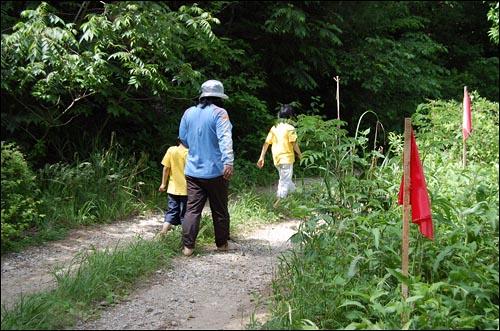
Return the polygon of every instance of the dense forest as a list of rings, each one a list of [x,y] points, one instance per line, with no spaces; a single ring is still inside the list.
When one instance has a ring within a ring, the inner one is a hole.
[[[212,78],[221,80],[230,99],[226,103],[233,125],[235,152],[238,159],[255,162],[264,136],[280,104],[292,103],[300,114],[320,115],[327,119],[339,119],[346,122],[348,131],[354,132],[361,114],[369,111],[378,115],[376,119],[385,130],[401,132],[404,118],[414,113],[417,105],[429,99],[460,100],[464,86],[491,101],[498,101],[498,2],[482,1],[210,1],[115,1],[111,2],[93,1],[2,1],[2,105],[1,128],[2,141],[16,142],[35,168],[59,161],[71,163],[77,158],[86,158],[98,147],[108,145],[112,137],[127,149],[128,154],[144,153],[157,162],[164,150],[175,141],[180,117],[184,110],[195,102],[202,82]]]

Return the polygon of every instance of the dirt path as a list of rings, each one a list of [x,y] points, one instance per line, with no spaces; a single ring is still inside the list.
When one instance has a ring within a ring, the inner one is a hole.
[[[75,329],[83,330],[243,330],[252,319],[263,320],[268,310],[264,300],[271,292],[270,284],[279,262],[279,258],[290,246],[289,238],[297,230],[298,222],[292,220],[264,226],[252,232],[235,235],[234,240],[240,245],[238,250],[226,252],[215,252],[215,245],[199,251],[192,257],[177,257],[172,260],[173,268],[159,270],[146,282],[140,283],[125,302],[105,308],[97,318],[77,323]],[[148,217],[139,217],[109,225],[73,230],[66,239],[1,257],[1,303],[8,307],[16,301],[21,293],[27,294],[51,288],[56,285],[50,272],[67,265],[76,253],[92,247],[114,247],[118,241],[123,244],[139,235],[146,239],[152,239],[161,227],[164,215],[156,215]]]

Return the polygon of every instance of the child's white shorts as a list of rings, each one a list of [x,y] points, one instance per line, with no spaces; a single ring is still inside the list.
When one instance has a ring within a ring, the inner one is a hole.
[[[279,181],[277,191],[277,197],[282,199],[287,197],[288,194],[292,192],[296,189],[295,185],[292,180],[293,176],[293,164],[282,164],[277,166],[276,165],[279,175]]]

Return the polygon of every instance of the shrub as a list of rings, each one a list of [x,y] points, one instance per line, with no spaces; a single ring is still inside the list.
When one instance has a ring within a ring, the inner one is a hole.
[[[15,240],[19,238],[24,230],[36,225],[43,216],[36,211],[40,203],[37,199],[39,192],[35,182],[35,176],[29,167],[23,155],[14,143],[9,143],[2,141],[1,144],[1,242],[2,250],[5,248],[11,248]]]

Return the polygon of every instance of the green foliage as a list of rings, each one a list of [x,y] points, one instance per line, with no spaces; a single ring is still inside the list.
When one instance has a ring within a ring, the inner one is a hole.
[[[181,228],[177,227],[162,239],[145,240],[139,237],[128,243],[119,242],[113,247],[92,247],[75,256],[69,265],[53,267],[52,273],[58,286],[53,290],[27,296],[21,295],[11,309],[2,306],[2,329],[65,329],[73,327],[78,319],[86,319],[99,312],[105,306],[127,300],[130,287],[156,271],[170,265],[170,257],[180,253],[182,247]],[[267,222],[273,222],[278,218],[269,202],[262,196],[252,191],[239,194],[237,198],[230,196],[231,234],[237,236],[240,229],[245,229]],[[198,240],[200,245],[213,244],[213,227],[209,213],[203,213]]]
[[[400,128],[398,122],[402,117],[410,115],[417,104],[425,100],[421,97],[434,98],[440,97],[441,85],[448,73],[447,69],[435,60],[446,54],[445,46],[430,37],[426,30],[430,20],[423,15],[417,15],[418,11],[412,8],[419,6],[410,2],[366,2],[363,6],[351,8],[351,15],[346,18],[345,26],[360,21],[359,28],[348,37],[346,47],[338,52],[342,66],[343,83],[354,87],[341,89],[345,104],[357,103],[352,118],[356,119],[367,110],[374,110],[390,131]]]
[[[32,9],[33,3],[2,2],[2,30],[11,33],[2,35],[2,139],[15,140],[30,153],[24,157],[43,165],[47,160],[62,160],[41,169],[44,214],[66,226],[111,220],[141,210],[141,203],[153,204],[156,175],[148,177],[145,171],[158,165],[147,156],[163,153],[165,146],[174,141],[181,112],[196,99],[201,81],[213,77],[222,79],[231,98],[226,102],[234,128],[236,165],[233,190],[271,181],[275,170],[257,171],[254,164],[266,133],[274,118],[272,105],[293,100],[299,104],[314,94],[326,100],[323,108],[303,111],[297,122],[304,158],[297,170],[320,176],[322,181],[303,191],[298,199],[291,198],[287,206],[313,222],[298,237],[318,251],[303,249],[331,272],[344,277],[325,284],[314,278],[320,267],[297,254],[299,275],[284,268],[283,275],[292,275],[299,299],[291,295],[279,310],[283,325],[297,327],[401,328],[400,322],[386,316],[417,311],[403,328],[498,328],[498,281],[498,239],[490,235],[498,232],[498,104],[482,99],[479,94],[498,101],[498,50],[489,46],[498,44],[498,2],[293,2],[205,2],[204,9],[190,2],[120,2],[105,4],[96,1],[94,10],[76,14],[84,6],[53,7],[44,2]],[[411,305],[401,304],[394,290],[394,278],[404,281],[397,269],[400,209],[393,205],[401,172],[402,137],[392,130],[388,135],[390,146],[383,156],[377,147],[380,123],[386,123],[388,129],[399,128],[403,117],[411,115],[425,169],[435,219],[440,228],[434,245],[418,240],[411,271],[422,276],[411,278]],[[2,142],[2,249],[5,232],[27,230],[31,224],[51,228],[50,221],[42,217],[33,178],[25,187],[10,179],[4,186],[4,147]],[[456,98],[464,84],[472,88],[472,133],[467,140],[467,168],[462,167],[461,102],[430,101],[422,105],[425,98]],[[342,121],[326,121],[321,114],[333,115],[333,75],[341,75],[340,97]],[[102,152],[99,146],[112,130],[128,149],[128,155]],[[10,197],[25,209],[4,209],[4,187],[22,189],[28,192]],[[15,213],[24,213],[31,222],[18,218],[17,229],[4,230],[4,218]],[[247,207],[265,215],[268,206],[252,198]],[[306,309],[298,308],[302,292],[314,298]],[[324,261],[321,252],[342,251],[347,254]],[[377,121],[361,126],[367,114],[376,114]],[[319,305],[333,298],[337,299],[326,311]],[[305,289],[325,289],[329,297]],[[374,270],[374,279],[362,278]],[[299,280],[306,277],[303,292]],[[136,151],[146,151],[135,160]],[[347,125],[355,137],[347,136]],[[15,11],[22,12],[18,23]],[[43,307],[39,300],[32,307]],[[363,295],[365,288],[374,289]]]
[[[499,44],[499,3],[498,1],[496,2],[490,2],[489,4],[490,8],[488,12],[487,17],[488,21],[491,21],[492,26],[488,32],[488,34],[492,42],[497,45]]]
[[[53,330],[66,329],[74,326],[78,318],[87,318],[100,309],[103,302],[107,304],[118,303],[128,295],[128,287],[155,271],[160,267],[168,267],[170,258],[178,248],[170,240],[144,240],[138,237],[127,245],[99,248],[95,247],[76,256],[65,269],[53,269],[53,274],[58,286],[53,290],[26,296],[21,296],[17,303],[9,311],[2,305],[2,330],[26,329],[37,330]]]
[[[437,100],[419,105],[412,119],[412,123],[415,128],[415,135],[423,139],[419,146],[425,151],[422,157],[426,159],[428,157],[435,161],[439,160],[445,164],[449,162],[460,162],[463,158],[463,138],[462,129],[463,107],[462,102]],[[473,90],[470,94],[471,102],[471,114],[472,132],[466,140],[466,156],[467,162],[483,163],[493,165],[498,163],[499,155],[499,110],[498,104],[481,97]]]
[[[268,185],[271,181],[276,179],[276,169],[273,167],[268,167],[261,169],[257,168],[256,162],[251,162],[242,158],[235,161],[234,169],[234,175],[231,179],[230,191],[235,192],[240,192],[241,190],[245,190],[250,189],[257,186],[263,186]],[[270,160],[270,161],[272,165],[272,161]]]
[[[44,216],[40,211],[40,191],[37,187],[36,182],[36,178],[26,161],[24,156],[18,148],[15,143],[9,143],[2,141],[1,144],[1,241],[2,250],[12,248],[15,242],[21,238],[23,231],[38,224]]]
[[[147,155],[142,154],[138,157],[125,158],[122,147],[113,140],[107,150],[97,150],[85,161],[76,161],[75,165],[59,163],[51,164],[38,170],[36,176],[29,170],[19,151],[13,152],[12,145],[2,144],[2,184],[2,217],[2,250],[16,250],[37,243],[42,243],[64,237],[67,229],[89,224],[107,223],[140,213],[161,208],[161,203],[167,202],[158,196],[157,184],[158,176],[161,176],[161,169],[155,165],[153,169],[159,169],[152,177]]]
[[[461,140],[460,126],[443,121],[458,107],[456,101],[442,102],[431,101],[420,107],[414,118],[414,127],[431,200],[435,237],[433,242],[422,237],[416,225],[410,225],[410,266],[408,278],[401,273],[401,207],[396,202],[401,176],[402,137],[393,133],[389,134],[390,147],[386,156],[368,151],[368,130],[357,132],[353,139],[342,134],[342,121],[323,121],[319,116],[299,116],[297,123],[304,152],[308,151],[306,167],[314,167],[323,175],[320,181],[300,185],[284,206],[273,211],[268,193],[256,195],[252,192],[231,198],[232,231],[243,225],[253,225],[264,219],[272,221],[277,217],[301,216],[303,221],[298,232],[292,239],[298,249],[282,257],[274,287],[273,317],[262,325],[256,323],[252,326],[264,329],[447,329],[498,329],[498,231],[499,181],[498,156],[498,146],[494,143],[472,145],[472,133],[467,140],[482,157],[471,158],[465,168],[453,151],[459,151]],[[64,328],[73,322],[68,314],[92,310],[92,302],[120,300],[128,283],[147,271],[144,255],[132,256],[116,252],[109,259],[96,256],[95,263],[77,269],[78,279],[72,280],[72,272],[54,273],[60,284],[54,295],[40,294],[24,300],[11,312],[2,311],[2,328]],[[90,176],[94,170],[116,187],[115,175],[107,169],[112,165],[125,173],[129,173],[128,167],[121,164],[111,147],[104,155],[98,153],[92,163],[101,163],[102,167],[80,164],[81,169],[60,172],[66,175],[65,180],[81,187],[78,171]],[[473,105],[477,115],[473,115],[474,134],[498,142],[497,116],[498,104],[489,102],[475,95]],[[204,214],[200,231],[201,243],[213,243],[213,233],[209,215]],[[402,283],[408,285],[410,296],[404,302],[400,288]],[[153,240],[144,250],[156,261],[155,249]],[[177,251],[181,242],[167,240]],[[75,264],[85,265],[87,256]],[[458,114],[454,121],[462,123]],[[403,315],[407,317],[405,325],[401,319]],[[133,178],[141,172],[138,167]],[[438,141],[445,141],[446,149]],[[91,286],[95,291],[84,291]],[[142,269],[134,265],[140,262]],[[21,315],[28,317],[29,323]]]
[[[316,175],[321,177],[325,186],[325,191],[331,203],[343,205],[347,204],[358,208],[360,202],[369,201],[368,197],[371,190],[377,191],[377,184],[373,185],[371,180],[374,175],[374,166],[378,163],[378,159],[384,157],[377,149],[365,154],[369,140],[370,128],[356,133],[355,137],[348,137],[346,130],[341,128],[347,123],[337,120],[322,120],[318,115],[310,116],[300,115],[297,122],[297,129],[303,154],[301,164],[307,169],[311,169]],[[374,125],[376,136],[379,124],[378,120]],[[358,186],[360,191],[353,189],[352,185]],[[375,145],[379,138],[374,137]],[[387,198],[379,197],[383,200]]]
[[[174,109],[177,117],[198,89],[202,75],[197,65],[202,66],[207,57],[207,50],[215,43],[217,48],[221,47],[211,30],[211,26],[220,22],[195,5],[180,7],[177,12],[170,10],[166,4],[154,2],[119,2],[105,5],[103,13],[89,14],[81,24],[66,23],[54,13],[55,9],[44,2],[34,10],[26,10],[21,14],[22,21],[15,25],[13,34],[2,34],[2,93],[6,93],[10,101],[2,114],[2,125],[8,122],[8,131],[22,138],[27,146],[37,145],[39,154],[32,157],[46,156],[55,146],[60,135],[67,141],[75,141],[75,132],[94,131],[99,136],[112,122],[112,118],[126,119],[132,117],[140,118],[146,128],[159,123],[157,106],[163,99],[174,95],[178,101],[170,109]],[[28,135],[24,136],[20,128],[28,128]],[[76,151],[70,149],[69,156]],[[57,132],[53,139],[51,132]],[[126,127],[124,132],[131,133]]]
[[[234,123],[236,155],[252,161],[257,153],[273,105],[293,101],[304,103],[313,95],[321,96],[326,106],[317,114],[331,117],[338,101],[346,128],[353,134],[358,118],[367,111],[375,111],[388,130],[401,129],[401,117],[411,115],[416,106],[429,98],[453,98],[465,83],[493,101],[498,99],[498,53],[488,39],[488,29],[495,28],[495,18],[488,23],[486,16],[494,2],[316,2],[205,2],[198,4],[190,2],[112,2],[77,2],[5,2],[2,9],[2,139],[16,142],[32,153],[27,156],[37,168],[48,162],[71,162],[74,152],[90,153],[89,136],[100,144],[114,131],[122,144],[132,151],[142,150],[152,155],[174,141],[181,112],[192,104],[199,92],[199,84],[207,78],[222,79],[231,98],[226,103]],[[340,77],[340,99],[335,94],[334,77]]]
[[[448,51],[439,58],[439,62],[448,69],[449,73],[441,81],[440,98],[444,100],[459,98],[464,85],[468,86],[470,90],[477,90],[479,94],[489,100],[498,102],[499,98],[498,61],[498,47],[491,42],[488,37],[488,31],[492,24],[485,19],[489,8],[489,2],[451,2],[441,5],[434,3],[418,2],[417,9],[421,16],[428,16],[430,20],[427,29],[434,40],[445,46]],[[471,29],[472,22],[478,22],[477,29]],[[459,39],[456,31],[461,31]]]
[[[103,14],[88,16],[88,21],[77,27],[72,24],[67,24],[53,13],[54,9],[43,2],[36,10],[26,10],[21,15],[27,22],[20,22],[14,27],[15,33],[8,35],[2,35],[2,63],[16,64],[15,70],[6,71],[5,80],[2,80],[2,87],[14,94],[14,86],[21,92],[18,85],[13,83],[20,81],[21,87],[30,88],[29,83],[34,83],[32,93],[36,98],[53,105],[59,103],[61,94],[68,98],[71,91],[81,91],[72,101],[77,101],[93,93],[97,93],[109,96],[114,83],[120,88],[129,86],[137,88],[141,86],[150,87],[153,95],[170,88],[165,79],[165,73],[169,73],[175,82],[184,83],[199,77],[199,73],[187,70],[190,65],[181,63],[182,48],[193,48],[192,44],[198,44],[215,39],[210,27],[215,24],[219,21],[195,6],[190,7],[184,6],[179,9],[179,13],[168,11],[168,7],[152,2],[147,2],[140,5],[133,2],[121,2],[107,6]],[[82,36],[77,40],[78,31],[74,28],[81,29]],[[159,71],[159,64],[165,66]]]
[[[318,115],[313,116],[299,115],[297,125],[297,131],[302,152],[302,159],[300,163],[306,167],[316,170],[318,174],[325,179],[325,184],[329,185],[330,181],[326,179],[333,177],[338,179],[343,173],[344,166],[348,162],[345,158],[348,152],[350,146],[345,139],[339,145],[339,141],[345,138],[346,131],[339,128],[346,123],[335,120],[323,121]],[[331,189],[326,192],[331,195]]]
[[[291,256],[283,256],[277,279],[273,282],[275,301],[272,307],[273,318],[258,327],[262,329],[302,329],[306,320],[320,329],[498,329],[499,298],[498,293],[498,208],[499,204],[498,133],[498,104],[489,102],[475,95],[473,125],[477,139],[481,139],[482,144],[474,144],[471,134],[467,140],[473,154],[465,169],[461,161],[461,106],[454,102],[430,101],[419,108],[414,120],[414,130],[424,168],[431,204],[435,238],[432,242],[422,236],[417,225],[410,225],[409,276],[405,277],[401,272],[401,207],[396,203],[401,177],[402,138],[393,134],[389,134],[391,158],[387,157],[374,168],[361,168],[365,175],[347,172],[339,185],[329,194],[324,192],[332,189],[323,182],[302,198],[313,211],[307,215],[293,240],[298,246]],[[313,160],[317,166],[327,169],[327,158],[319,157]],[[401,284],[408,285],[409,295],[406,301],[402,299]],[[369,164],[370,152],[358,153]],[[367,149],[361,143],[358,148]]]
[[[141,173],[146,170],[145,159],[144,155],[138,158],[124,159],[120,151],[121,147],[113,141],[109,149],[95,152],[88,161],[78,162],[74,165],[64,164],[59,163],[48,165],[39,170],[39,180],[42,191],[43,203],[47,215],[52,221],[56,221],[62,226],[70,228],[80,225],[87,225],[97,223],[106,223],[142,211],[145,205],[141,203],[143,182],[141,180]]]
[[[248,163],[253,163],[258,171],[255,164],[260,154],[261,148],[268,131],[272,125],[275,117],[270,116],[268,106],[245,89],[255,89],[259,88],[261,83],[259,79],[250,77],[245,73],[240,76],[234,77],[228,80],[224,86],[229,88],[231,92],[230,100],[226,101],[224,106],[228,111],[233,128],[232,132],[233,136],[233,145],[235,153],[235,166],[238,167],[240,162],[243,167]],[[247,179],[251,180],[246,174]]]
[[[339,15],[332,11],[330,16],[322,16],[321,12],[318,12],[317,3],[286,3],[276,2],[268,6],[266,14],[267,19],[264,23],[264,32],[268,34],[267,38],[272,38],[274,42],[265,45],[267,55],[275,59],[274,68],[270,75],[279,75],[285,86],[306,90],[311,90],[319,86],[319,79],[328,76],[331,67],[336,65],[338,60],[335,55],[335,48],[342,44],[340,37],[341,31],[335,22],[342,19]],[[293,65],[283,59],[294,58]],[[285,46],[286,45],[293,45],[293,47]]]

